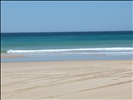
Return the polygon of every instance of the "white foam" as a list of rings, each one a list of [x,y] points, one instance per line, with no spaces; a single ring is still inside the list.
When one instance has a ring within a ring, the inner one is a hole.
[[[76,52],[91,51],[133,51],[133,47],[113,47],[111,48],[83,48],[69,49],[50,49],[36,50],[8,50],[7,53],[51,53],[66,52]]]
[[[97,55],[101,54],[112,55],[128,55],[126,54],[131,55],[133,54],[133,52],[75,52],[73,53],[62,53],[65,54],[83,54],[88,55],[86,54],[91,55],[99,54]]]

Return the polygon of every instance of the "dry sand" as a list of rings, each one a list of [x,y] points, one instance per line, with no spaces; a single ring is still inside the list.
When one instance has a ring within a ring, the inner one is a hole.
[[[1,63],[1,70],[2,74],[1,78],[2,82],[1,81],[2,92],[1,90],[2,99],[19,100],[25,100],[31,99],[29,100],[47,99],[52,100],[50,99],[59,100],[67,99],[70,100],[77,99],[84,100],[82,99],[93,100],[121,100],[119,99],[126,100],[132,100],[132,85],[133,81],[132,77],[133,75],[132,64],[132,60],[110,60],[102,61],[104,60],[100,61],[73,61],[51,62],[23,62]]]

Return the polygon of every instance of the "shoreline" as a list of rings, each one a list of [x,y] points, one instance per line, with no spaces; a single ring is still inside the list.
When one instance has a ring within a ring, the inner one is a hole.
[[[117,60],[115,61],[124,60],[132,60],[132,55],[128,56],[129,55],[125,56],[110,56],[104,55],[106,56],[101,55],[103,56],[99,55],[84,55],[86,56],[82,55],[56,55],[58,54],[54,55],[40,55],[42,56],[38,55],[36,55],[30,56],[32,55],[27,56],[29,55],[19,54],[1,54],[1,61],[2,63],[15,62],[58,62],[62,61],[60,62],[65,61],[105,61],[103,60],[108,61],[110,60],[113,61]]]
[[[104,60],[106,59],[101,60],[103,59],[99,60],[100,59],[96,60],[54,60],[50,61],[52,60],[46,61],[19,61],[5,62],[0,62],[3,63],[52,63],[56,62],[54,63],[59,62],[69,62],[67,63],[72,62],[90,62],[88,61],[93,62],[98,62],[96,61],[101,62],[109,62],[113,61],[116,62],[121,61],[119,62],[124,61],[129,61],[133,62],[133,59],[119,59],[113,60],[115,59],[110,59]]]
[[[24,57],[24,55],[14,54],[3,54],[2,52],[1,57],[2,58],[19,58]]]
[[[133,73],[132,64],[133,60],[85,60],[83,61],[70,61],[38,62],[15,62],[1,63],[2,76],[1,81],[2,79],[1,87],[2,91],[1,93],[2,99],[31,99],[29,100],[36,99],[62,99],[60,100],[67,99],[71,100],[74,99],[84,99],[95,100],[93,99],[101,100],[105,99],[108,100],[121,99],[128,100],[132,100],[132,85],[133,81],[132,79]]]

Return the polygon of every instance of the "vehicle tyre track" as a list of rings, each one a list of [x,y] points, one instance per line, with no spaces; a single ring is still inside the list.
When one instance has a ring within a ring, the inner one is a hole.
[[[110,84],[106,85],[93,88],[84,89],[72,92],[59,94],[51,96],[50,96],[39,98],[36,99],[48,99],[57,97],[65,95],[79,93],[89,91],[100,89],[111,87],[113,86],[126,84],[132,82],[133,82],[133,80],[129,80],[129,81],[120,82],[112,84]]]

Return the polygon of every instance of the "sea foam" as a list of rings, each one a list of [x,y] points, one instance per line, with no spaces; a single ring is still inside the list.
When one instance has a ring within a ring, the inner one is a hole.
[[[131,47],[114,47],[110,48],[81,48],[67,49],[49,49],[35,50],[8,50],[7,53],[52,53],[67,52],[78,52],[91,51],[89,52],[94,51],[133,51],[133,48]]]

